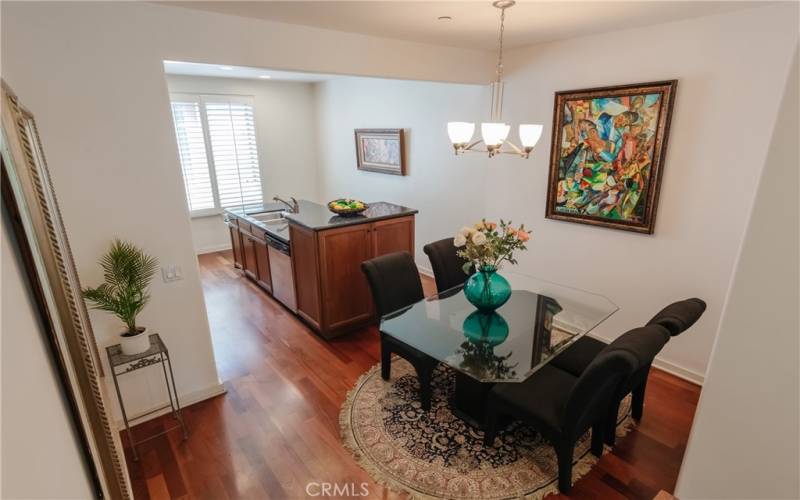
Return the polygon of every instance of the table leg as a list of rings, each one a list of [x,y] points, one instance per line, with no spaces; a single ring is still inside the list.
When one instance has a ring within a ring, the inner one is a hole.
[[[114,369],[112,366],[112,378],[114,382],[115,388],[120,406],[121,411],[126,430],[131,448],[134,461],[138,461],[138,455],[136,449],[136,444],[133,437],[130,427],[129,422],[125,408],[122,397],[116,374],[113,370]]]
[[[174,375],[172,366],[171,359],[168,352],[166,352],[166,358],[169,365],[169,372],[172,385],[174,391],[175,401],[175,405],[177,409],[176,413],[183,432],[183,438],[185,441],[188,437],[188,432],[184,420],[178,397],[177,388],[175,384]]]
[[[486,410],[488,395],[494,383],[480,382],[469,376],[456,371],[455,390],[451,402],[451,408],[454,414],[474,427],[483,428],[485,422]]]

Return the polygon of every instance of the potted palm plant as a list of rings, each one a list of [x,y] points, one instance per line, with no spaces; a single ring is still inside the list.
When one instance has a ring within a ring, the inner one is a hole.
[[[158,261],[131,243],[115,239],[107,252],[99,261],[104,273],[104,282],[95,288],[86,288],[83,293],[84,298],[91,303],[92,308],[109,312],[115,315],[125,324],[126,328],[120,335],[122,352],[128,356],[146,351],[149,347],[149,338],[144,327],[137,326],[136,318],[150,299],[148,288],[158,268]]]

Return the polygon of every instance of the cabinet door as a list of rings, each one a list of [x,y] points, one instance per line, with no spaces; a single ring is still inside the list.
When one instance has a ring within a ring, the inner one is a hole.
[[[242,247],[241,233],[240,232],[237,225],[229,222],[228,227],[230,234],[232,250],[234,260],[234,264],[236,268],[243,268]]]
[[[268,254],[267,246],[265,242],[254,237],[253,241],[256,266],[256,281],[261,287],[270,292],[272,291],[272,285],[270,271],[270,264]]]
[[[245,274],[253,280],[257,280],[257,265],[255,247],[255,240],[249,234],[241,233],[242,241],[242,247],[243,267]]]
[[[322,231],[318,234],[320,251],[322,300],[323,308],[323,330],[331,330],[367,321],[373,316],[373,303],[367,281],[361,269],[361,263],[371,258],[371,240],[372,224],[361,224]]]
[[[292,268],[296,296],[296,305],[298,314],[306,321],[319,330],[322,322],[322,301],[320,295],[320,288],[318,252],[316,233],[312,231],[293,224],[289,224]]]
[[[398,251],[406,251],[414,255],[414,216],[409,217],[403,217],[378,221],[372,224],[372,257],[375,257]]]

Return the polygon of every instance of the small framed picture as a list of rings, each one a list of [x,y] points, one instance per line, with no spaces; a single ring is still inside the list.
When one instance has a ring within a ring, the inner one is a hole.
[[[404,135],[403,129],[355,129],[355,136],[357,159],[357,169],[362,170],[397,175],[406,175]]]

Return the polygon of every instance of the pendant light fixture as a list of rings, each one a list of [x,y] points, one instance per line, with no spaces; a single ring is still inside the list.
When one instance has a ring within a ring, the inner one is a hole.
[[[502,112],[504,83],[502,79],[503,75],[503,47],[505,10],[516,4],[515,0],[496,0],[492,5],[501,10],[500,21],[499,46],[496,78],[492,85],[491,122],[481,123],[481,139],[471,142],[475,131],[475,124],[468,122],[448,122],[448,134],[457,155],[467,151],[488,153],[488,157],[493,157],[499,153],[515,154],[527,159],[541,136],[543,127],[536,124],[520,124],[519,130],[520,147],[507,139],[511,126],[502,121]],[[503,150],[503,145],[507,145],[511,150]],[[486,148],[478,148],[482,142]]]

